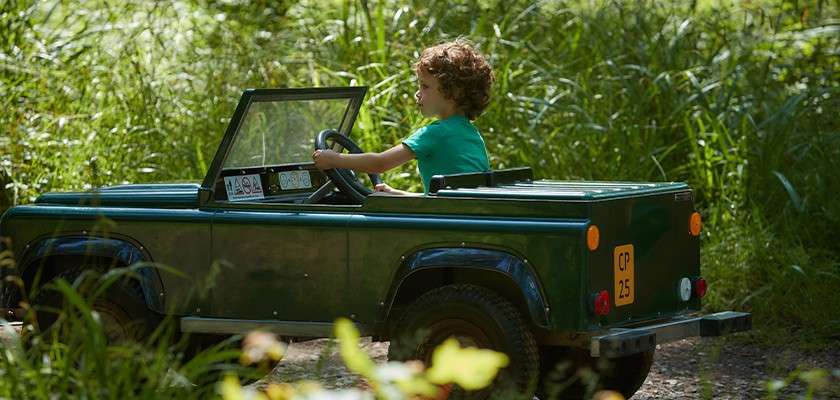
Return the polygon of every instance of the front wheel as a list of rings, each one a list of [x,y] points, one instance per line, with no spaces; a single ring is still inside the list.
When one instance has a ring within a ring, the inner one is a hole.
[[[469,392],[458,389],[450,393],[450,398],[484,399],[489,398],[524,398],[531,399],[538,374],[538,351],[533,335],[518,310],[508,301],[489,289],[469,284],[445,286],[428,292],[420,297],[406,309],[392,331],[392,339],[388,354],[389,360],[421,360],[428,366],[435,348],[450,337],[456,338],[462,346],[490,349],[507,354],[510,360],[509,366],[501,370],[490,387],[479,391]]]
[[[142,342],[150,332],[149,314],[137,289],[131,287],[132,281],[120,281],[108,287],[104,294],[89,305],[92,311],[96,312],[103,333],[109,344],[127,342]],[[82,269],[75,269],[60,273],[44,286],[32,301],[36,312],[36,318],[39,328],[42,332],[50,330],[62,318],[70,318],[79,317],[75,312],[71,312],[72,306],[67,303],[63,294],[56,289],[55,284],[57,280],[62,279],[71,284],[78,279],[83,280],[76,289],[77,293],[84,296],[88,290],[92,290],[90,279],[82,276]]]

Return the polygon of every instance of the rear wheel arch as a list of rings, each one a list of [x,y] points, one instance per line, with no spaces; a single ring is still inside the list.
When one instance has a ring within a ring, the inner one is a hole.
[[[495,292],[512,303],[534,328],[545,328],[549,326],[548,304],[539,283],[536,273],[522,258],[505,251],[494,249],[455,247],[457,248],[437,247],[418,251],[406,258],[397,273],[388,295],[383,317],[386,323],[398,319],[402,310],[423,294],[442,286],[454,284],[470,284],[486,288]]]

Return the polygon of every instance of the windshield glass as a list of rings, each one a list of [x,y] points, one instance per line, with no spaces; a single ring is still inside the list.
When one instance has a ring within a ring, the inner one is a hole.
[[[334,129],[339,130],[352,99],[340,98],[336,99],[282,100],[253,101],[248,107],[224,165],[223,169],[256,167],[271,165],[311,162],[315,136],[324,129]]]

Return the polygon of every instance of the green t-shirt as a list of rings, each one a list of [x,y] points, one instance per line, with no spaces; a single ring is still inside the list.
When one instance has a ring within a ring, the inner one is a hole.
[[[490,168],[484,140],[474,125],[464,115],[453,115],[448,118],[434,122],[413,132],[403,143],[414,152],[418,162],[418,167],[426,193],[428,193],[431,178],[435,175],[446,175],[450,174],[488,171]]]

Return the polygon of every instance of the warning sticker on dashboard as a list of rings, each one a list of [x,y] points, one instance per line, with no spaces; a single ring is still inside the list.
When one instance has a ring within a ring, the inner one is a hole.
[[[227,196],[229,201],[235,201],[255,199],[262,199],[264,196],[259,174],[253,174],[249,175],[235,176],[224,177]]]

